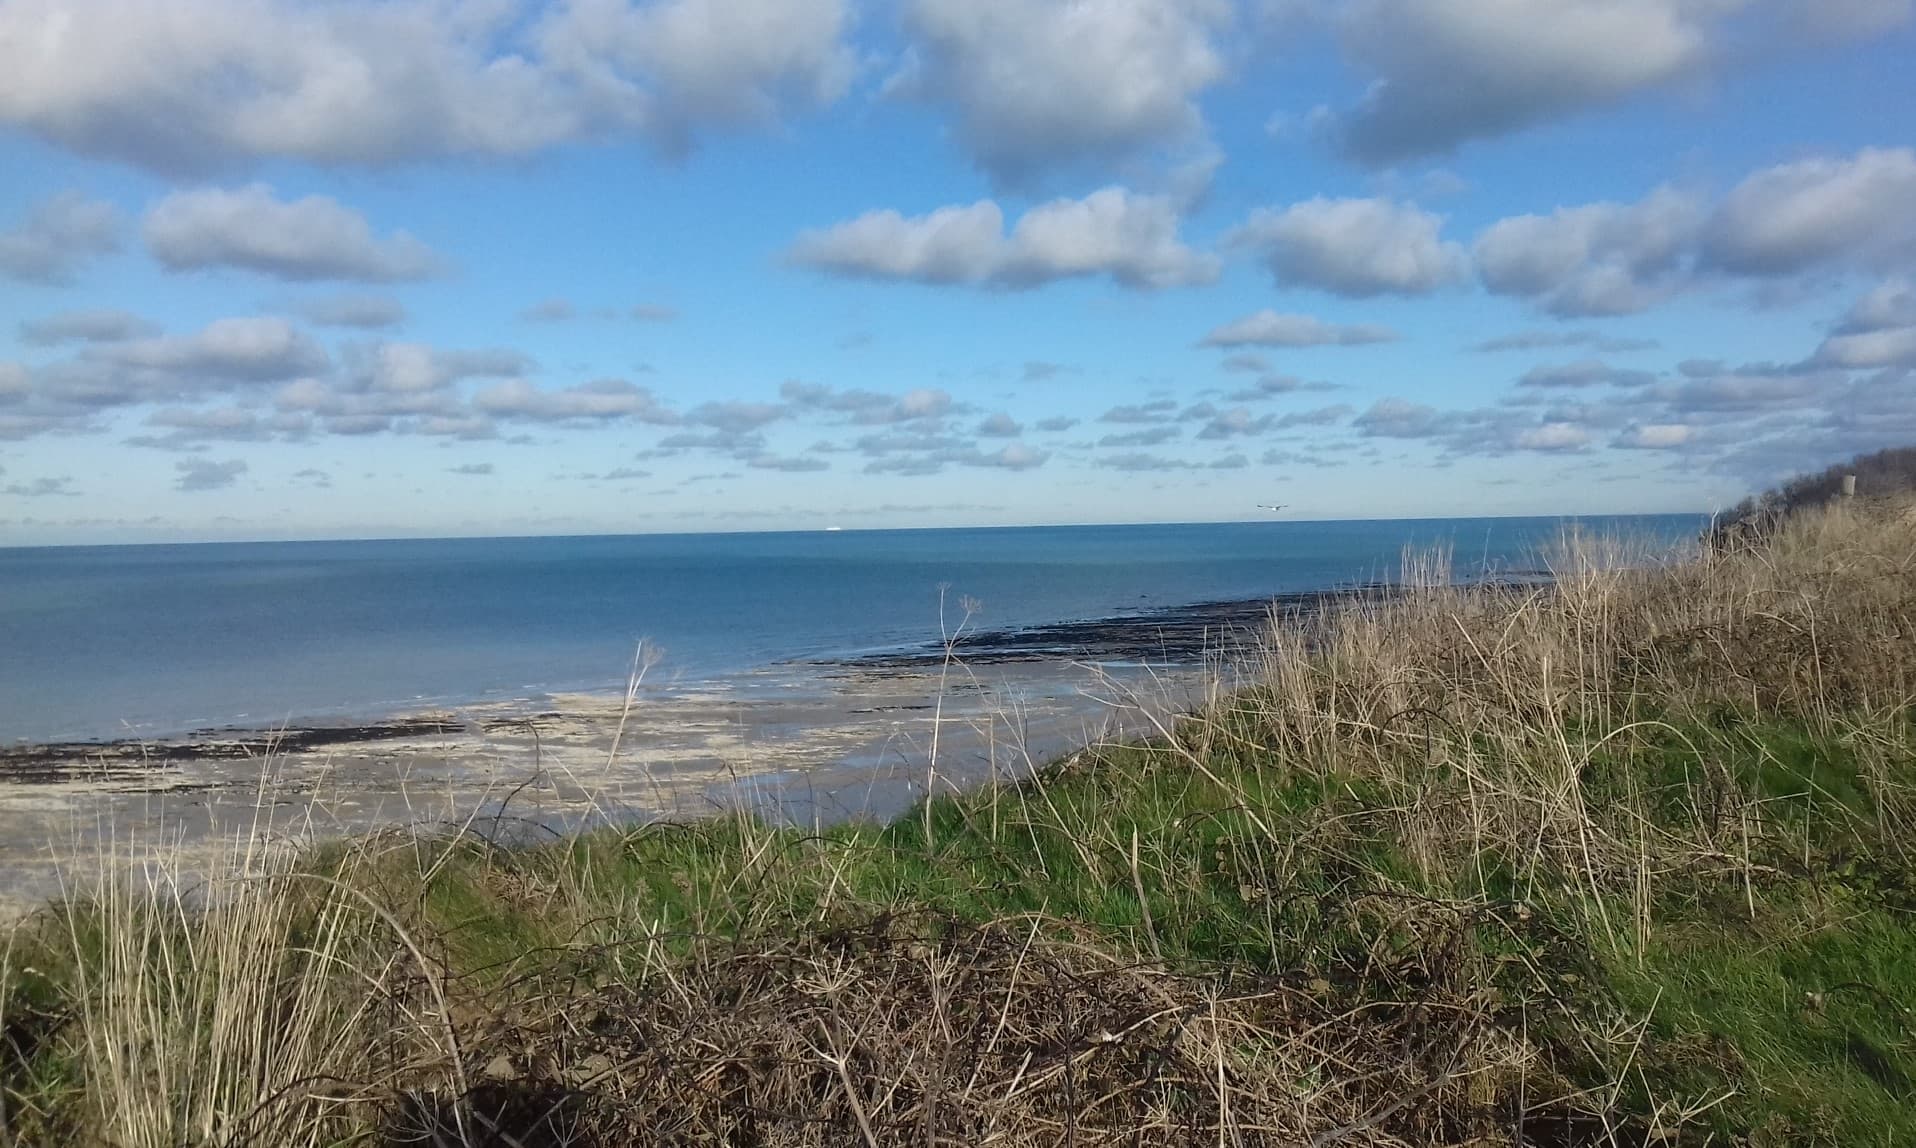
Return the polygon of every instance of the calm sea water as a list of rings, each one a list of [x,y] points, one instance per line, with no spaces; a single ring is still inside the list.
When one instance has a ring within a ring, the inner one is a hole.
[[[207,725],[272,723],[622,685],[640,637],[665,647],[660,676],[699,681],[791,659],[839,655],[937,640],[941,586],[948,586],[952,613],[961,594],[983,603],[974,624],[997,628],[1332,586],[1390,576],[1404,547],[1450,546],[1458,568],[1529,569],[1565,520],[1502,519],[1227,524],[0,549],[0,740],[168,734]],[[1690,515],[1582,520],[1588,529],[1672,538],[1693,536],[1703,520]]]

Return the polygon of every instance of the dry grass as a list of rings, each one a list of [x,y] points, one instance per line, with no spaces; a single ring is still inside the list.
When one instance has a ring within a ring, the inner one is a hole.
[[[1408,560],[1404,592],[1280,622],[1242,683],[1145,743],[1082,752],[1021,784],[938,800],[889,827],[841,826],[807,834],[737,819],[591,835],[550,848],[505,852],[474,840],[377,839],[282,863],[248,857],[197,890],[117,879],[44,914],[17,937],[7,969],[5,1127],[14,1142],[137,1145],[333,1144],[1535,1144],[1757,1141],[1890,1144],[1916,1129],[1908,1110],[1916,1071],[1911,692],[1916,688],[1916,516],[1882,506],[1842,506],[1792,519],[1757,546],[1660,563],[1613,540],[1566,538],[1549,587],[1456,587],[1439,560]]]

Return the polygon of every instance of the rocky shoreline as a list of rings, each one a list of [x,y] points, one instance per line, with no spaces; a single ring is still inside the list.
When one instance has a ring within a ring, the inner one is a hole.
[[[1256,642],[1274,618],[1299,618],[1357,594],[1388,593],[1388,586],[1364,585],[1331,590],[1289,593],[1249,599],[1220,600],[1020,628],[986,629],[963,633],[951,644],[949,656],[973,666],[1056,660],[1193,665],[1208,657],[1233,654]],[[824,663],[869,668],[921,669],[941,665],[948,657],[946,646],[934,643],[906,650],[873,653]]]
[[[342,724],[298,724],[272,729],[234,727],[206,728],[171,737],[0,744],[0,783],[58,782],[72,777],[79,768],[96,778],[104,773],[131,776],[185,762],[239,762],[270,757],[368,749],[381,743],[464,737],[565,725],[569,714],[542,706],[527,712],[476,716],[445,710]],[[1130,663],[1164,666],[1195,665],[1208,656],[1228,655],[1253,642],[1274,616],[1300,615],[1370,586],[1348,589],[1207,602],[1021,628],[983,629],[962,633],[949,651],[958,661],[977,667],[1046,662]],[[934,642],[920,647],[796,663],[801,666],[866,675],[924,670],[946,662],[947,648]]]

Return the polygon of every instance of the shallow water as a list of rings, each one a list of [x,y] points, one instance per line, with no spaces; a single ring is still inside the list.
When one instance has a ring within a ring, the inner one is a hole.
[[[976,601],[971,626],[1001,628],[1388,579],[1405,547],[1450,546],[1463,573],[1531,568],[1564,519],[1486,519],[1260,523],[0,549],[0,741],[161,736],[203,726],[266,726],[616,687],[627,675],[638,639],[651,638],[667,652],[653,679],[684,684],[722,678],[787,660],[828,657],[934,641]],[[1703,520],[1692,515],[1584,519],[1591,530],[1672,539],[1693,536]]]

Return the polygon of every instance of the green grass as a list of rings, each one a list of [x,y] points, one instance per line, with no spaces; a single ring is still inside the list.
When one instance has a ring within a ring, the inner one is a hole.
[[[669,947],[815,930],[885,911],[980,923],[1026,916],[1138,959],[1320,979],[1353,998],[1376,999],[1436,961],[1448,976],[1495,989],[1505,1018],[1561,1043],[1552,1054],[1572,1083],[1615,1092],[1614,1114],[1650,1122],[1701,1108],[1701,1127],[1723,1136],[1779,1143],[1892,1144],[1916,1142],[1916,905],[1903,861],[1873,832],[1871,791],[1849,746],[1798,721],[1734,727],[1660,727],[1631,747],[1613,738],[1585,774],[1599,810],[1633,791],[1671,834],[1693,831],[1715,784],[1747,795],[1765,843],[1744,867],[1703,861],[1654,879],[1645,938],[1632,931],[1633,889],[1600,887],[1595,895],[1502,841],[1434,867],[1409,858],[1395,794],[1376,784],[1295,772],[1241,751],[1211,755],[1208,779],[1164,746],[1124,746],[1081,755],[1021,787],[939,799],[885,827],[839,826],[815,835],[728,820],[585,836],[561,846],[518,853],[465,850],[431,887],[424,911],[462,969],[522,972],[528,951],[574,945],[598,917],[647,921]],[[550,890],[572,889],[563,919],[552,914]],[[594,957],[615,971],[624,947]],[[1612,1042],[1588,1048],[1589,1032],[1608,1030]]]
[[[791,1144],[971,1142],[1016,1128],[1015,1145],[1054,1143],[1073,1128],[1093,1142],[1615,1143],[1916,1145],[1916,643],[1916,518],[1888,527],[1840,511],[1778,531],[1766,546],[1643,574],[1570,563],[1555,593],[1444,590],[1351,608],[1271,653],[1257,681],[1145,742],[1086,748],[1018,783],[937,798],[887,825],[841,824],[807,832],[730,816],[506,849],[470,839],[376,838],[315,850],[279,885],[224,884],[240,909],[217,913],[125,885],[44,913],[18,935],[5,965],[6,1019],[21,1051],[5,1062],[3,1131],[16,1143],[393,1143],[394,1119],[517,1106],[523,1142],[552,1141],[549,1113],[563,1110],[610,1144],[668,1125],[684,1142]],[[122,1073],[161,1054],[203,1056],[204,1080]],[[280,1057],[273,1034],[330,1010],[351,1014]]]

